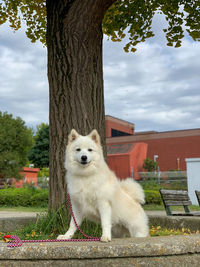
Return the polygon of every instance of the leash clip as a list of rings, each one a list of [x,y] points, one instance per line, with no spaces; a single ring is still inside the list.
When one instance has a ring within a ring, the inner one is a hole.
[[[5,235],[4,237],[3,235],[3,239],[5,242],[9,242],[8,247],[18,247],[22,246],[23,242],[18,236],[12,235]],[[6,239],[13,239],[8,241],[9,240]]]

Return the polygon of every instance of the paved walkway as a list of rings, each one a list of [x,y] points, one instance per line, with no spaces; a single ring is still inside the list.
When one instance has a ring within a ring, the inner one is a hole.
[[[39,214],[41,213],[39,212],[22,212],[6,211],[0,211],[0,218],[8,218],[25,217],[36,217],[38,213]],[[146,211],[147,215],[162,216],[166,215],[166,212],[164,211]]]
[[[145,211],[147,215],[158,216],[166,216],[166,212],[164,211]]]
[[[37,213],[35,212],[22,212],[6,211],[0,211],[0,218],[9,218],[24,217],[36,217]]]

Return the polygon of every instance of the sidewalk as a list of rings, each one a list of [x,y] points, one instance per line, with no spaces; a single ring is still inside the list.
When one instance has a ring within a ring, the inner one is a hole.
[[[36,217],[38,213],[39,214],[41,213],[39,212],[21,212],[5,211],[0,211],[0,219],[2,218],[6,219],[4,218],[16,218],[27,217],[25,218],[30,217]],[[147,215],[154,216],[165,216],[166,214],[166,212],[164,211],[145,211]]]
[[[37,214],[41,214],[38,212],[23,212],[5,211],[0,211],[0,232],[6,233],[7,232],[13,231],[17,229],[21,228],[30,223],[32,223],[36,222]]]
[[[21,212],[5,211],[0,211],[0,219],[3,218],[11,218],[26,217],[36,217],[37,213],[35,212]]]

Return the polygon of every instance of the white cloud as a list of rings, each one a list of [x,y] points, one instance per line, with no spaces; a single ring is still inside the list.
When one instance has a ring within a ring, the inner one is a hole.
[[[137,131],[148,130],[157,130],[159,131],[190,128],[196,128],[200,127],[198,118],[200,117],[200,110],[198,105],[200,96],[200,92],[199,88],[200,78],[199,74],[200,64],[198,57],[200,51],[200,47],[199,43],[192,42],[187,39],[182,42],[182,47],[177,49],[168,47],[161,42],[154,43],[153,41],[140,44],[136,53],[132,54],[123,54],[122,48],[124,44],[113,44],[112,50],[114,55],[109,58],[107,53],[110,51],[110,44],[104,41],[105,49],[104,62],[105,66],[111,62],[115,66],[119,58],[121,62],[126,63],[126,68],[127,74],[124,78],[121,76],[114,76],[114,70],[112,78],[106,74],[106,67],[104,69],[105,85],[105,93],[106,113],[135,123]]]
[[[153,23],[156,36],[144,43],[138,44],[138,49],[136,53],[125,53],[123,49],[125,42],[119,43],[114,43],[104,40],[104,74],[105,104],[106,114],[112,115],[129,121],[135,123],[136,131],[151,130],[164,131],[169,130],[193,128],[200,128],[200,111],[199,107],[200,95],[199,85],[200,83],[200,77],[199,73],[200,65],[199,57],[200,51],[200,44],[192,41],[188,38],[185,38],[182,43],[182,47],[177,49],[166,46],[166,41],[160,25],[163,27],[166,23],[162,16],[157,16]],[[48,87],[46,63],[46,50],[40,43],[32,44],[27,38],[22,29],[14,34],[5,24],[0,27],[0,36],[1,40],[0,47],[0,111],[7,111],[15,116],[19,116],[26,121],[27,124],[34,127],[39,123],[48,121]]]
[[[0,92],[0,110],[9,112],[16,116],[20,116],[28,125],[33,127],[42,122],[48,122],[48,87],[46,71],[46,49],[40,44],[32,44],[25,36],[23,29],[15,33],[11,32],[7,25],[2,25],[0,29],[1,44],[0,45],[0,85],[1,83]]]
[[[113,78],[111,77],[116,77],[117,75],[118,79],[120,77],[125,78],[127,75],[127,64],[124,62],[119,62],[116,64],[105,65],[104,68],[105,77],[106,77],[110,78],[109,77]]]

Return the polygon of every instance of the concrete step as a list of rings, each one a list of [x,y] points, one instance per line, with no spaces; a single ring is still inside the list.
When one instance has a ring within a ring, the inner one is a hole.
[[[0,243],[0,266],[13,266],[17,267],[28,266],[38,266],[36,267],[45,266],[73,266],[71,267],[84,266],[90,267],[99,266],[119,267],[136,266],[155,266],[175,266],[179,267],[199,266],[200,258],[200,235],[189,235],[187,236],[169,236],[159,237],[137,238],[115,239],[108,243],[96,242],[46,243],[24,243],[21,247],[13,248],[8,248],[6,243]]]

